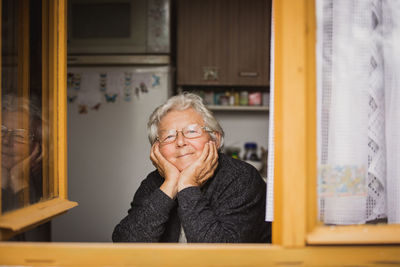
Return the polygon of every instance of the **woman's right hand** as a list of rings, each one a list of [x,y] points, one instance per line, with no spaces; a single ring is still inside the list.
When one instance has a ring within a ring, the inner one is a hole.
[[[39,164],[42,158],[42,153],[41,155],[39,144],[35,144],[35,146],[31,154],[27,157],[12,167],[10,171],[9,178],[9,185],[12,189],[14,193],[16,193],[22,190],[26,190],[29,188],[29,184],[30,174],[34,171],[30,167]]]
[[[165,180],[160,189],[171,198],[174,199],[176,196],[178,189],[178,182],[180,174],[180,171],[163,156],[159,150],[159,142],[155,142],[151,149],[150,158],[153,164],[157,169],[161,176],[163,176]]]

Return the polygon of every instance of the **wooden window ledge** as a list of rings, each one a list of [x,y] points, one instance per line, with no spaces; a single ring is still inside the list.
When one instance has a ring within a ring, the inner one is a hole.
[[[78,205],[78,203],[66,200],[66,199],[55,198],[55,199],[45,201],[34,204],[24,208],[9,212],[1,216],[0,217],[0,228],[10,230],[14,232],[24,230],[33,226],[37,225],[65,212],[70,209]]]
[[[129,244],[89,243],[42,243],[0,242],[0,265],[11,266],[99,266],[168,266],[181,267],[192,266],[196,267],[205,266],[238,267],[248,266],[257,267],[273,266],[284,267],[291,267],[312,266],[316,267],[329,266],[400,266],[400,246],[314,246],[295,248],[287,248],[275,245],[259,244],[148,244],[141,243]]]
[[[340,226],[317,226],[307,237],[307,243],[315,245],[334,245],[343,244],[347,245],[352,244],[400,244],[400,225],[396,224],[391,225],[385,224],[383,225],[362,225]]]

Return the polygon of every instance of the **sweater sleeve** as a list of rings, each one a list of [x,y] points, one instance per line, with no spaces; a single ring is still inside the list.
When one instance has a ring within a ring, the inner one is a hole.
[[[223,176],[219,178],[227,179],[213,193],[214,199],[207,198],[200,189],[199,187],[189,187],[183,190],[178,193],[179,214],[188,242],[230,243],[242,243],[267,242],[267,224],[264,220],[265,208],[265,184],[255,169],[250,169],[250,173],[240,178]]]
[[[145,179],[142,183],[137,191],[131,204],[131,208],[129,209],[128,214],[115,228],[112,235],[112,240],[115,242],[159,242],[161,237],[165,230],[166,224],[169,218],[169,214],[171,210],[176,204],[176,202],[170,198],[157,187],[153,185]]]

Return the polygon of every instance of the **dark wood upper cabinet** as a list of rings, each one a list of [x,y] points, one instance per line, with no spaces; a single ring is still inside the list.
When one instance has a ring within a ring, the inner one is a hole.
[[[203,85],[256,86],[269,86],[269,80],[271,0],[177,0],[177,85]]]

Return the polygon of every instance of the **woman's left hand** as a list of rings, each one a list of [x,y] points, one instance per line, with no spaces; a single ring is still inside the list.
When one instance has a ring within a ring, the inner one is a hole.
[[[209,141],[204,147],[201,155],[196,161],[181,172],[178,183],[178,192],[188,187],[193,186],[202,186],[207,180],[213,176],[214,172],[218,165],[218,152],[214,141]]]

